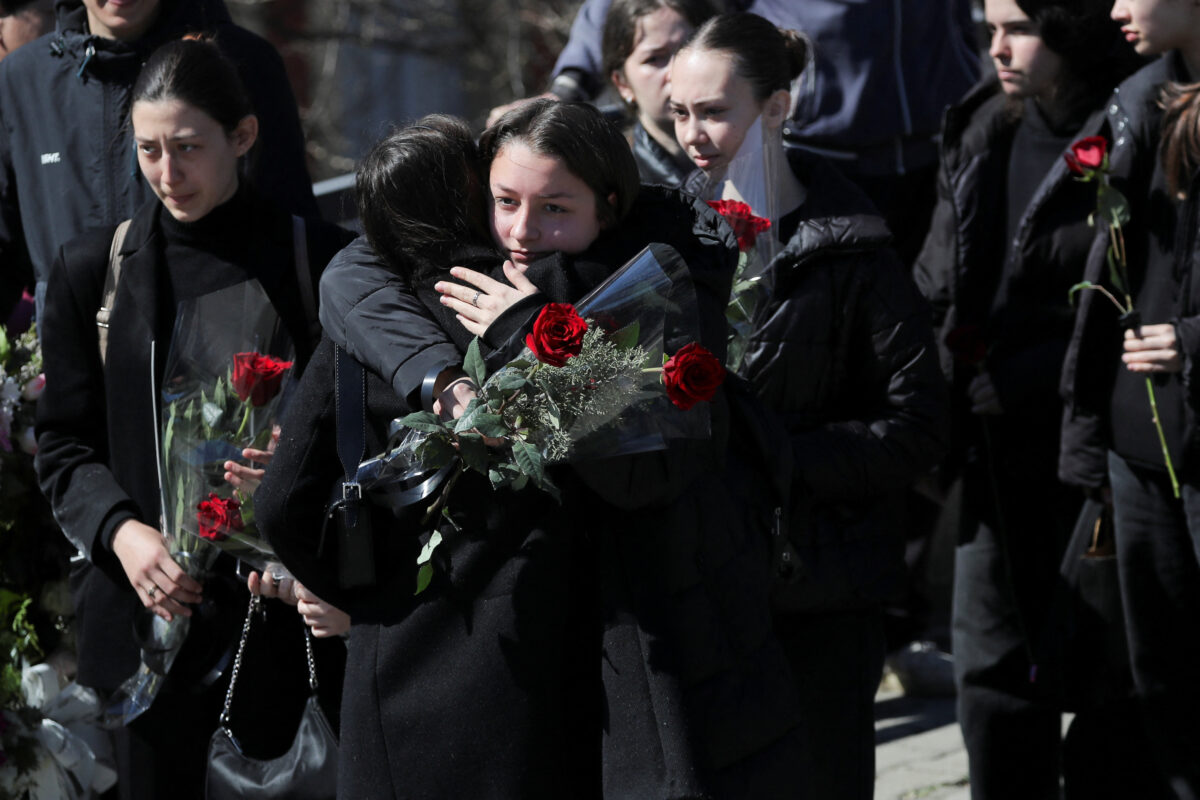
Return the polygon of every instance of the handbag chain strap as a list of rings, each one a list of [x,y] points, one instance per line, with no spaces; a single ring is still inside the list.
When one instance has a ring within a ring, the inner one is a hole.
[[[219,721],[220,728],[232,739],[233,735],[228,726],[235,686],[241,669],[244,651],[254,617],[259,616],[265,619],[266,614],[260,596],[252,595],[241,633],[238,647],[234,660],[230,680]],[[306,656],[310,688],[314,693],[318,687],[310,630],[305,624],[304,629]]]

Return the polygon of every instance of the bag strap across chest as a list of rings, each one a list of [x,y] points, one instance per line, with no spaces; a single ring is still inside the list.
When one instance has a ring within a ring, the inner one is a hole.
[[[96,314],[96,321],[98,329],[100,358],[102,364],[106,364],[109,322],[121,275],[123,260],[121,249],[132,220],[128,219],[117,225],[111,242],[101,304]]]

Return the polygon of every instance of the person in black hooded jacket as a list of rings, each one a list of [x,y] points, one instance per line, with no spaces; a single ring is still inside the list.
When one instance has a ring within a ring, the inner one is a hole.
[[[794,791],[797,797],[870,799],[874,785],[874,697],[882,672],[884,653],[882,606],[903,574],[902,535],[895,508],[911,480],[934,465],[944,449],[945,396],[926,306],[891,247],[891,234],[868,200],[825,159],[796,149],[784,154],[780,129],[791,107],[790,84],[808,62],[802,38],[752,14],[728,14],[709,19],[677,53],[671,72],[671,101],[677,138],[701,171],[689,185],[725,186],[720,196],[758,194],[762,212],[747,200],[756,215],[773,208],[768,231],[782,245],[763,273],[770,293],[757,306],[741,373],[780,422],[779,436],[790,445],[790,476],[784,506],[787,536],[780,539],[774,597],[776,628],[790,660],[801,696],[803,761],[797,764]],[[757,172],[750,167],[761,152]]]
[[[953,641],[960,725],[967,745],[973,798],[1058,797],[1062,773],[1069,797],[1116,791],[1116,797],[1145,790],[1136,738],[1125,737],[1099,770],[1093,757],[1129,727],[1131,711],[1119,689],[1081,705],[1063,745],[1061,683],[1080,676],[1059,674],[1049,608],[1059,589],[1059,566],[1084,498],[1056,478],[1061,417],[1056,388],[1074,319],[1070,288],[1081,280],[1095,230],[1088,223],[1096,202],[1095,185],[1077,181],[1062,156],[1076,140],[1102,133],[1105,99],[1112,85],[1137,67],[1136,57],[1108,16],[1108,5],[1037,0],[988,0],[985,6],[998,78],[983,83],[947,114],[943,135],[938,203],[932,229],[914,268],[918,285],[933,304],[941,335],[943,367],[953,386],[955,448],[945,470],[962,476],[963,492],[955,563]]]
[[[56,30],[13,53],[0,64],[0,263],[0,316],[5,316],[25,286],[36,282],[39,316],[48,273],[59,247],[88,228],[117,225],[152,197],[140,175],[127,124],[131,87],[148,55],[162,43],[196,33],[213,36],[222,52],[236,65],[261,122],[261,142],[247,162],[249,176],[262,193],[306,219],[318,216],[306,168],[304,142],[295,101],[279,56],[267,41],[233,24],[222,0],[138,0],[118,6],[95,0],[57,0]]]

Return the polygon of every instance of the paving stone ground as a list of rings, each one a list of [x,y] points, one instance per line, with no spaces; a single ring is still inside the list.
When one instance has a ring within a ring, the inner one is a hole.
[[[876,696],[876,800],[969,800],[967,760],[955,715],[954,697],[923,698],[905,696],[900,690],[885,685]]]

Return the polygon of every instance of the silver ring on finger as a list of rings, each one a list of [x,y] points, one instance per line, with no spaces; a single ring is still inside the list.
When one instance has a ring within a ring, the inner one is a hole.
[[[483,291],[478,290],[475,294],[471,302],[474,307],[479,308],[478,301]]]
[[[147,595],[152,599],[154,599],[158,590],[157,585],[153,585],[148,589],[146,591]]]

